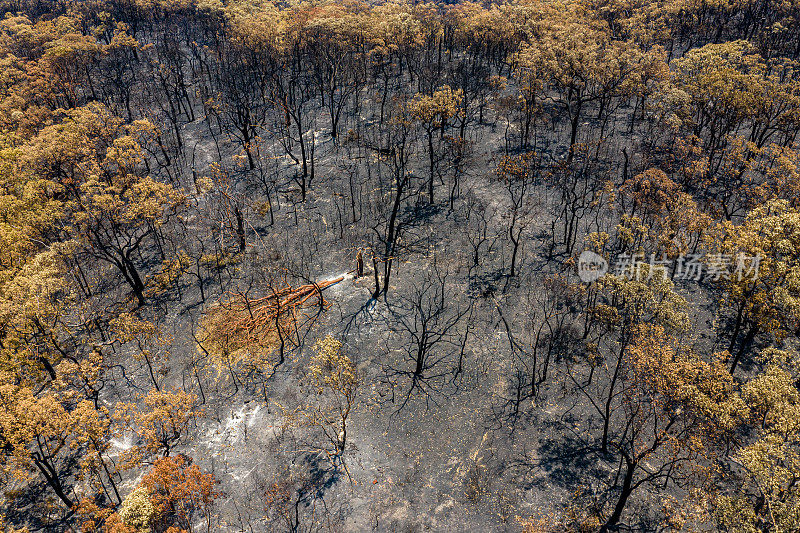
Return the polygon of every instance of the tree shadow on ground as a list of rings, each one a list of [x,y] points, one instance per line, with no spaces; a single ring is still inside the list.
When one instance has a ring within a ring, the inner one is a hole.
[[[520,474],[524,488],[529,489],[546,489],[554,485],[569,491],[574,491],[588,479],[597,479],[603,477],[608,473],[599,467],[602,463],[599,459],[595,446],[575,436],[569,435],[559,435],[556,431],[552,430],[547,433],[553,437],[547,436],[540,440],[537,448],[537,453],[532,457],[523,457],[509,465]]]

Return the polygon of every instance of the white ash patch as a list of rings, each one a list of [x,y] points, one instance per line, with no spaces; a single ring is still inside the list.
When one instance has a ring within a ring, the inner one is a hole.
[[[133,447],[133,434],[128,432],[123,435],[121,439],[113,438],[109,440],[112,450],[108,455],[112,457],[115,457],[125,452]]]
[[[251,407],[246,403],[239,408],[231,411],[226,418],[218,427],[209,429],[206,433],[205,444],[209,448],[222,444],[233,444],[238,442],[246,437],[247,428],[253,427],[259,418],[262,405],[256,404]]]

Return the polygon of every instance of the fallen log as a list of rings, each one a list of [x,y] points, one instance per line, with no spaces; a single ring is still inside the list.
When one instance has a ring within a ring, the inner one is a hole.
[[[306,312],[311,308],[326,309],[330,304],[323,298],[323,291],[345,279],[343,275],[335,279],[293,287],[287,286],[277,290],[266,296],[253,299],[242,293],[235,293],[222,300],[207,311],[201,323],[206,335],[201,344],[206,351],[227,365],[234,364],[246,359],[255,365],[277,348],[283,349],[286,343],[296,344],[297,332],[302,318],[306,318],[304,324],[311,325],[319,313]]]

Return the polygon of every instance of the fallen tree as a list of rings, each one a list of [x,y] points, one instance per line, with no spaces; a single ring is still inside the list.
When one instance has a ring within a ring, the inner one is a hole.
[[[198,340],[200,349],[209,356],[217,370],[229,370],[236,380],[234,370],[241,370],[248,374],[255,372],[263,373],[266,367],[270,372],[284,362],[286,350],[299,346],[303,337],[303,331],[307,331],[330,304],[323,298],[323,291],[345,279],[344,274],[335,279],[293,287],[289,285],[279,289],[272,289],[271,294],[253,299],[241,292],[236,292],[221,300],[207,311],[201,321],[201,327],[204,333],[203,338]]]

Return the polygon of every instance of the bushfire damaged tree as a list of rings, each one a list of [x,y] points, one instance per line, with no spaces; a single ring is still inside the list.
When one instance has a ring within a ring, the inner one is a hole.
[[[44,128],[25,148],[17,162],[21,172],[28,172],[50,182],[49,188],[41,183],[43,193],[49,190],[53,197],[49,208],[59,210],[58,216],[67,231],[71,231],[84,256],[112,264],[123,276],[140,304],[144,303],[145,283],[138,264],[142,246],[158,245],[160,228],[182,203],[182,195],[172,187],[140,174],[145,157],[141,148],[142,137],[152,133],[152,126],[146,121],[125,125],[101,105],[92,105],[67,111],[62,123]]]
[[[520,249],[523,239],[523,232],[530,223],[529,218],[533,209],[533,198],[528,194],[535,183],[534,166],[535,154],[527,153],[516,157],[507,156],[502,159],[496,172],[498,180],[502,183],[507,194],[508,204],[505,215],[507,219],[507,235],[511,245],[511,255],[508,276],[515,277],[517,270],[517,263]]]
[[[338,514],[331,501],[327,501],[320,489],[332,481],[332,473],[319,467],[314,457],[305,456],[299,460],[294,461],[291,467],[287,465],[280,465],[276,473],[265,479],[259,481],[259,488],[264,497],[262,509],[269,527],[287,531],[313,531],[321,528]]]
[[[328,305],[324,299],[322,290],[342,281],[343,276],[336,279],[293,287],[282,282],[270,282],[266,296],[253,297],[246,291],[239,290],[225,297],[207,311],[201,322],[203,334],[199,341],[199,348],[206,354],[217,371],[229,373],[235,387],[243,379],[236,376],[241,371],[245,377],[257,375],[268,376],[279,366],[285,362],[286,354],[292,349],[302,346],[303,332],[311,329]]]
[[[716,525],[723,531],[766,528],[790,530],[796,526],[798,489],[795,481],[798,462],[798,427],[796,420],[798,406],[797,373],[797,353],[771,347],[762,351],[758,358],[764,365],[763,370],[756,374],[742,387],[741,396],[745,405],[740,414],[743,429],[748,438],[735,444],[726,457],[728,470],[735,481],[732,485],[721,485],[711,495],[713,501],[712,512]]]
[[[721,256],[730,257],[735,263],[734,273],[717,280],[724,301],[719,304],[732,324],[727,348],[731,355],[730,369],[733,374],[744,355],[752,351],[756,339],[762,332],[770,334],[778,341],[783,340],[789,332],[797,332],[800,316],[800,294],[794,280],[798,277],[800,241],[800,214],[784,200],[775,200],[751,210],[744,222],[736,226],[726,221],[721,226],[722,236],[715,243]]]
[[[409,220],[404,209],[408,202],[415,194],[413,187],[415,179],[409,167],[410,161],[414,151],[410,136],[410,122],[401,113],[391,118],[391,124],[386,140],[388,147],[376,146],[372,148],[378,152],[377,157],[380,165],[388,171],[390,178],[388,191],[390,199],[385,205],[378,222],[373,228],[383,249],[379,256],[383,266],[382,286],[379,282],[377,272],[377,261],[375,265],[375,287],[373,298],[388,294],[393,265],[402,248],[398,245],[407,226],[413,221]]]
[[[309,394],[310,400],[285,414],[285,422],[287,426],[309,427],[323,433],[326,447],[324,451],[331,459],[333,466],[344,465],[344,456],[348,443],[348,426],[351,416],[362,406],[360,402],[362,377],[355,364],[345,352],[341,341],[328,335],[316,342],[313,348],[314,353],[309,362],[305,378],[306,384],[313,392]]]
[[[655,325],[643,325],[635,328],[634,338],[623,356],[621,389],[612,401],[617,405],[608,413],[612,419],[607,448],[619,466],[613,478],[611,495],[617,492],[616,501],[609,502],[611,510],[600,530],[604,532],[616,530],[631,495],[642,486],[677,484],[684,487],[700,487],[708,489],[716,455],[721,451],[744,411],[744,403],[736,393],[733,380],[724,363],[724,354],[714,354],[706,360],[682,345],[662,327]]]
[[[589,22],[569,10],[560,19],[542,25],[538,34],[521,46],[515,58],[519,73],[528,80],[533,76],[542,80],[544,88],[554,88],[554,92],[542,96],[542,99],[551,100],[566,114],[569,126],[567,164],[571,163],[579,136],[580,127],[585,119],[589,106],[595,105],[597,109],[596,120],[602,123],[607,114],[614,111],[615,101],[635,95],[642,85],[667,69],[656,49],[652,57],[633,42],[614,39],[603,21]],[[527,96],[525,105],[534,105],[535,99]],[[525,90],[533,92],[534,86]]]
[[[600,432],[599,449],[604,453],[608,451],[612,418],[616,400],[621,394],[620,387],[624,385],[625,355],[638,326],[645,324],[659,325],[669,332],[686,330],[688,324],[687,301],[674,291],[674,286],[662,269],[650,271],[648,265],[644,264],[641,270],[630,277],[610,275],[599,280],[595,289],[598,294],[588,296],[594,300],[587,313],[587,320],[591,323],[587,328],[587,359],[584,365],[576,366],[583,372],[576,377],[570,373],[570,378],[599,416],[603,427]],[[601,377],[594,374],[599,371],[609,375]]]
[[[597,163],[597,158],[588,145],[573,148],[573,157],[571,162],[563,161],[556,162],[546,171],[544,180],[554,197],[553,208],[551,215],[550,230],[551,238],[549,254],[553,256],[563,255],[572,256],[581,236],[600,229],[598,208],[603,204],[603,195],[608,194],[607,185],[609,181],[607,177],[608,169]]]
[[[175,457],[167,457],[156,460],[152,467],[142,478],[140,482],[122,501],[117,511],[84,501],[79,510],[85,528],[120,533],[134,533],[142,531],[168,532],[175,531],[213,531],[215,526],[214,503],[223,494],[215,487],[219,482],[212,473],[204,473],[191,457],[181,454]]]
[[[420,124],[425,133],[428,157],[428,200],[432,205],[434,201],[434,185],[437,180],[443,183],[440,167],[442,157],[440,153],[449,119],[458,115],[460,106],[459,102],[463,97],[463,91],[454,91],[447,85],[433,92],[430,96],[418,94],[410,101],[406,105],[405,113],[409,115],[410,120]]]
[[[800,182],[799,6],[791,2],[588,2],[390,3],[169,0],[0,0],[0,443],[5,484],[0,523],[16,530],[176,531],[240,529],[337,530],[348,513],[379,530],[426,527],[431,517],[418,504],[420,489],[449,495],[435,520],[445,529],[463,529],[466,516],[507,530],[514,515],[537,511],[522,527],[564,531],[701,529],[760,532],[797,530],[796,364]],[[450,490],[480,457],[515,465],[517,448],[544,457],[543,429],[582,441],[561,479],[541,465],[525,475],[546,477],[549,495],[494,464],[496,494]],[[616,274],[580,285],[570,271],[583,248],[598,253]],[[269,431],[275,404],[303,406],[314,431]],[[408,409],[420,400],[453,418],[457,439],[444,428],[427,442],[423,409]],[[251,479],[273,480],[255,488],[216,438],[221,434],[243,461],[257,465]],[[246,435],[251,424],[272,439],[266,461]],[[325,451],[338,462],[347,448],[350,487],[340,481]],[[371,392],[400,394],[394,404],[365,402]],[[412,466],[383,458],[415,451]],[[369,513],[339,503],[371,499]],[[212,435],[207,453],[198,454],[200,435]],[[447,476],[436,469],[447,441]],[[479,419],[492,434],[471,434]],[[364,453],[362,434],[379,453]],[[659,269],[625,262],[638,257]],[[404,441],[399,425],[418,441]]]
[[[399,404],[396,410],[401,411],[416,392],[421,392],[427,402],[436,400],[436,396],[444,393],[441,389],[445,383],[445,377],[453,373],[454,355],[462,350],[466,341],[466,333],[461,333],[460,324],[469,311],[469,304],[452,295],[448,284],[449,272],[434,262],[430,272],[406,294],[399,295],[389,306],[391,322],[387,325],[401,345],[393,350],[401,356],[400,360],[384,368],[385,379],[392,391],[392,401]],[[400,399],[395,396],[395,388],[400,388]]]
[[[580,302],[584,296],[582,288],[571,284],[564,276],[555,276],[539,285],[530,282],[524,295],[524,306],[518,315],[507,316],[503,311],[504,304],[502,300],[494,302],[498,318],[498,323],[502,325],[509,349],[514,358],[509,379],[510,393],[501,407],[510,421],[515,422],[521,414],[524,400],[535,401],[541,389],[545,387],[554,366],[571,357],[582,341],[581,331],[574,325]]]

